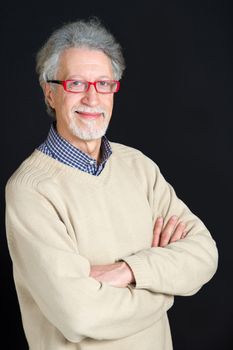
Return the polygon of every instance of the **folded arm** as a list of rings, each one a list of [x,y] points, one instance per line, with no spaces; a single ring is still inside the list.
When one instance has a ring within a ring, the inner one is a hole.
[[[94,278],[98,281],[107,283],[110,285],[123,288],[136,283],[134,274],[132,270],[129,265],[124,262],[117,262],[113,264],[101,265],[97,265],[91,266],[90,276]],[[154,227],[153,234],[152,247],[164,247],[168,244],[184,238],[186,234],[185,228],[185,224],[182,222],[178,222],[178,216],[172,216],[168,221],[164,228],[163,223],[163,218],[159,217],[156,221]]]
[[[140,251],[123,259],[130,267],[133,272],[136,283],[136,288],[141,289],[146,289],[155,292],[182,296],[194,294],[206,283],[212,278],[216,271],[218,260],[218,253],[215,242],[202,221],[195,215],[191,211],[177,196],[171,185],[167,183],[161,174],[158,167],[151,161],[154,171],[153,186],[148,187],[148,197],[156,220],[156,215],[161,215],[164,219],[165,226],[171,216],[177,215],[180,221],[186,225],[185,231],[186,235],[184,239],[172,240],[167,245],[154,247]]]
[[[125,262],[102,266],[92,266],[91,271],[91,275],[99,281],[104,281],[114,286],[124,287],[129,283],[135,283],[135,289],[145,289],[157,293],[161,293],[169,295],[191,295],[195,293],[206,283],[211,279],[217,268],[218,255],[216,245],[208,230],[200,219],[192,213],[189,209],[177,196],[173,188],[165,180],[161,174],[157,166],[153,163],[155,171],[153,186],[148,186],[147,192],[151,207],[155,217],[154,233],[151,248],[145,249],[122,259]],[[160,216],[156,220],[156,215]]]

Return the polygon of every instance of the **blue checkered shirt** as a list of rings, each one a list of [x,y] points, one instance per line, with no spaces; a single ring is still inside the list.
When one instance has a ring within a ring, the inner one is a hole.
[[[37,149],[47,155],[67,165],[96,176],[100,174],[112,153],[111,147],[108,140],[107,140],[106,136],[102,136],[101,151],[102,156],[100,164],[97,164],[97,161],[86,154],[71,144],[59,135],[56,130],[54,124],[52,124],[47,138]]]

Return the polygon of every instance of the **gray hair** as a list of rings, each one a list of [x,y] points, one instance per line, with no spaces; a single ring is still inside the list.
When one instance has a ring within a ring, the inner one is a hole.
[[[75,22],[67,23],[60,28],[54,31],[46,42],[38,52],[36,58],[36,71],[39,76],[39,81],[42,88],[43,89],[45,82],[49,79],[55,79],[59,66],[59,59],[64,50],[74,47],[84,47],[89,49],[102,51],[109,57],[111,62],[114,76],[114,79],[119,80],[122,76],[123,72],[125,68],[125,64],[121,46],[115,39],[113,35],[101,24],[99,19],[95,17],[88,20],[79,20]],[[55,117],[55,113],[54,109],[50,107],[48,102],[45,97],[45,101],[47,106],[47,111],[51,116]]]

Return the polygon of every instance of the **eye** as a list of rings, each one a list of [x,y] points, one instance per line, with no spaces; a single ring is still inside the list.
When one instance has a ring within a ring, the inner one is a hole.
[[[110,82],[108,81],[98,81],[98,85],[101,87],[109,87],[110,86]]]
[[[75,91],[82,91],[86,89],[86,83],[85,81],[75,80],[71,80],[67,82],[67,86],[68,90]]]
[[[71,84],[74,86],[80,86],[81,84],[81,87],[84,83],[82,81],[74,80],[76,81],[72,81]]]
[[[81,89],[84,85],[85,87],[85,82],[77,80],[74,80],[70,82],[70,87],[76,88],[80,87]]]

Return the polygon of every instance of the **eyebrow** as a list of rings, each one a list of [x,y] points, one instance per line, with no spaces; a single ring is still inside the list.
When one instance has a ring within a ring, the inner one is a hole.
[[[68,79],[75,80],[86,80],[84,81],[88,80],[86,79],[81,76],[75,75],[71,75],[73,76],[69,76],[66,80],[70,80]],[[100,76],[96,79],[95,80],[95,81],[102,80],[112,80],[115,78],[110,78],[109,76],[103,75],[104,76]]]

